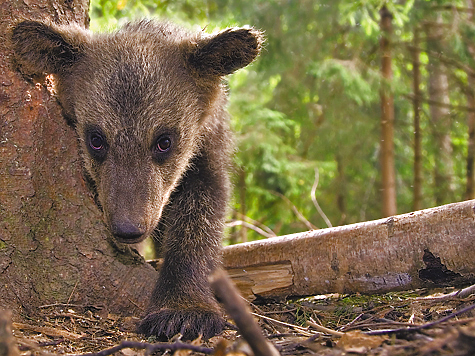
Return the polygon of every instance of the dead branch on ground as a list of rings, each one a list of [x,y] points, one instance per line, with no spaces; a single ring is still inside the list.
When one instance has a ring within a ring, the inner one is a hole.
[[[237,289],[232,283],[225,271],[220,269],[214,272],[210,277],[211,286],[218,298],[223,304],[227,312],[235,322],[242,336],[246,340],[256,356],[276,356],[280,355],[273,345],[264,337],[258,325],[254,320],[250,312],[246,303],[240,295]]]

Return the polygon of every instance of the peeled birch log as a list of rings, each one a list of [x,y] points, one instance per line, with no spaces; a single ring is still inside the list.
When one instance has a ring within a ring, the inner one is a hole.
[[[471,200],[372,221],[272,238],[229,246],[224,249],[224,266],[244,297],[251,301],[257,298],[276,298],[333,293],[381,293],[435,286],[452,286],[475,282],[475,200]]]

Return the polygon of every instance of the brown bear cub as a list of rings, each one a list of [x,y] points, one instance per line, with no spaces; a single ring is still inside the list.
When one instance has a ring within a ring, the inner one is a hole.
[[[75,127],[87,177],[91,182],[106,223],[117,240],[123,243],[138,243],[150,235],[161,241],[164,261],[145,316],[138,326],[138,331],[148,336],[155,335],[162,339],[181,333],[186,340],[201,335],[206,339],[222,331],[224,324],[221,312],[208,283],[208,275],[220,263],[220,244],[229,192],[228,174],[231,140],[225,108],[226,92],[221,78],[253,62],[261,49],[262,33],[251,28],[231,28],[213,35],[204,32],[192,33],[168,23],[145,20],[128,24],[114,34],[95,34],[76,26],[61,26],[34,21],[24,21],[13,26],[12,41],[16,63],[24,74],[54,74],[57,82],[57,95],[66,117]]]

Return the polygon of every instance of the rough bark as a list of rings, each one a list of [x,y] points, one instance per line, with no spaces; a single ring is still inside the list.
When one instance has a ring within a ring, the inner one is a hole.
[[[243,296],[251,300],[259,297],[266,298],[274,298],[331,293],[363,293],[368,294],[402,290],[409,290],[425,287],[456,285],[475,282],[475,238],[475,201],[472,200],[368,222],[307,232],[230,246],[224,248],[224,264],[229,274],[240,290]]]
[[[393,97],[389,88],[392,79],[391,56],[391,49],[392,15],[385,6],[381,10],[381,29],[382,35],[380,44],[382,55],[382,76],[385,81],[381,89],[381,143],[380,147],[381,174],[382,184],[381,188],[382,194],[382,212],[383,216],[390,216],[397,213],[396,190],[396,178],[394,162],[394,108]]]
[[[62,23],[76,23],[87,27],[87,0],[59,1],[16,1],[0,0],[0,300],[0,307],[12,309],[16,319],[21,315],[34,315],[38,307],[45,304],[64,303],[101,306],[114,313],[141,315],[157,274],[140,256],[129,248],[115,244],[102,221],[100,212],[94,203],[92,195],[84,183],[74,130],[67,125],[55,100],[44,86],[27,81],[16,71],[11,63],[11,51],[9,47],[9,29],[12,23],[21,18],[40,18]]]

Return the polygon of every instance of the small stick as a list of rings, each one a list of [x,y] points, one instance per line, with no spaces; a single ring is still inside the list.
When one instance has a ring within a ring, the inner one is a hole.
[[[255,313],[250,313],[253,315],[271,322],[279,324],[293,329],[305,336],[310,336],[314,335],[314,333],[309,331],[307,328],[301,327],[297,325],[291,324],[272,318],[268,317],[264,315]]]
[[[429,328],[435,326],[451,319],[459,315],[467,312],[475,308],[475,303],[452,314],[446,316],[433,322],[406,328],[402,328],[385,330],[380,330],[365,332],[366,335],[380,335],[396,333],[401,332],[408,332],[417,331]]]
[[[365,313],[360,313],[358,316],[351,321],[345,325],[339,328],[339,331],[347,331],[346,329],[348,328],[358,321],[364,314]]]
[[[61,337],[68,340],[75,341],[80,339],[84,337],[84,334],[78,334],[59,329],[51,327],[44,327],[33,325],[22,323],[13,323],[13,328],[20,330],[27,330],[44,334],[49,336],[56,337]]]
[[[20,345],[18,350],[23,351],[36,350],[42,347],[52,346],[56,346],[64,342],[66,340],[64,339],[53,340],[55,341],[44,342],[34,343],[28,340],[28,344]]]
[[[242,299],[237,289],[231,281],[229,277],[224,270],[218,268],[210,277],[210,284],[217,296],[224,305],[227,312],[235,322],[242,336],[246,340],[253,351],[255,356],[278,356],[280,355],[276,348],[264,337],[258,325],[253,318],[246,303]]]
[[[471,285],[471,286],[465,288],[445,295],[434,297],[428,296],[430,297],[424,297],[416,298],[416,300],[438,300],[436,301],[443,300],[447,300],[455,298],[458,298],[463,299],[468,297],[473,294],[475,294],[475,285]]]
[[[341,337],[345,334],[342,332],[333,330],[318,324],[311,318],[307,322],[307,324],[311,326],[321,333],[329,334],[337,337]]]
[[[475,285],[471,285],[471,286],[465,288],[461,290],[456,293],[456,297],[461,298],[461,299],[466,298],[473,294],[475,294]]]
[[[113,354],[121,350],[126,348],[143,349],[147,350],[147,354],[151,354],[157,351],[170,350],[170,351],[183,350],[189,350],[206,354],[213,354],[213,349],[195,345],[187,344],[181,342],[169,343],[158,343],[154,344],[142,342],[128,341],[122,341],[119,345],[96,353],[86,353],[79,356],[108,356]]]
[[[79,279],[78,279],[68,299],[67,304],[69,304],[73,296],[74,292],[76,289],[79,282]]]

